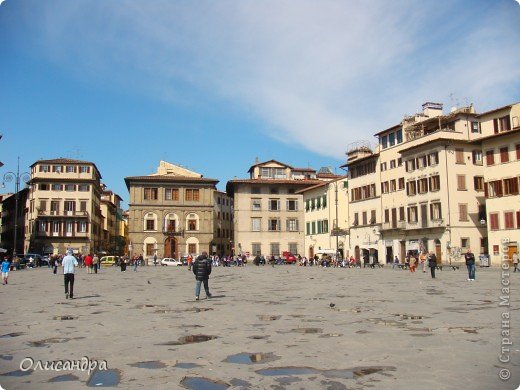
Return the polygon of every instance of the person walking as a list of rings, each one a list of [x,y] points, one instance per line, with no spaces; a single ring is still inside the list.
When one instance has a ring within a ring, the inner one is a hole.
[[[192,266],[192,269],[196,279],[195,294],[196,298],[194,299],[199,300],[201,285],[203,282],[205,291],[207,298],[211,298],[212,295],[210,294],[208,280],[212,270],[211,262],[208,259],[208,254],[204,251],[201,255],[197,257]]]
[[[72,250],[67,250],[67,255],[63,258],[62,263],[63,270],[64,274],[64,279],[65,293],[66,299],[73,299],[74,294],[73,290],[74,286],[74,275],[75,267],[78,266],[78,262],[72,254]]]
[[[410,272],[413,273],[415,272],[416,267],[415,265],[417,261],[415,257],[413,256],[411,256],[410,259]]]
[[[188,254],[187,259],[188,270],[191,270],[192,268],[193,258],[191,254]]]
[[[7,257],[4,257],[2,262],[1,265],[1,269],[3,284],[6,285],[8,284],[8,279],[10,267],[10,262],[9,262]]]
[[[465,255],[465,261],[468,271],[468,281],[474,281],[475,279],[475,258],[473,253],[472,253],[470,248],[469,247]]]
[[[432,252],[431,251],[427,257],[428,265],[430,267],[431,275],[432,278],[435,278],[435,272],[437,264],[437,260],[436,255]]]
[[[427,257],[425,252],[421,252],[419,256],[419,259],[420,263],[422,266],[423,273],[426,273],[426,268],[428,264],[427,263],[426,259]]]
[[[512,256],[512,259],[514,267],[514,272],[517,272],[518,269],[519,257],[517,252],[514,252]]]
[[[93,262],[92,256],[89,254],[86,255],[84,259],[84,264],[87,269],[87,273],[90,274],[92,274],[92,270]]]
[[[94,254],[93,260],[92,260],[94,272],[96,275],[98,271],[98,267],[100,266],[99,260],[99,256],[98,258],[97,254]]]

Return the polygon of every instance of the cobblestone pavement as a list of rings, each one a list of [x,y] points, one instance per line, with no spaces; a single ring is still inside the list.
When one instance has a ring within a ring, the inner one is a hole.
[[[519,324],[518,273],[503,276],[500,269],[477,269],[477,280],[469,283],[465,269],[437,271],[437,279],[431,279],[429,273],[385,269],[325,269],[314,267],[280,266],[215,268],[209,281],[213,299],[194,300],[194,276],[184,267],[149,267],[123,273],[114,267],[104,269],[98,274],[88,275],[85,269],[77,269],[74,300],[65,300],[62,275],[55,276],[48,268],[11,272],[9,284],[0,288],[1,311],[0,334],[0,385],[5,389],[73,389],[91,386],[117,386],[123,388],[169,388],[352,389],[516,389],[520,383]],[[506,283],[511,283],[510,306],[500,306],[500,296],[508,296],[501,288]],[[91,367],[106,362],[107,370],[86,371],[87,357]],[[499,375],[506,376],[512,374],[508,381],[500,380]],[[509,315],[510,322],[502,322]]]

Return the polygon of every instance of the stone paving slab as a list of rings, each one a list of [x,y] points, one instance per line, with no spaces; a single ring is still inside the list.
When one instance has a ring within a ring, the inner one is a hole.
[[[98,274],[88,275],[85,269],[77,269],[74,300],[66,300],[63,291],[63,275],[54,276],[48,268],[11,272],[9,285],[0,287],[0,385],[5,389],[75,389],[113,385],[122,388],[162,388],[359,389],[516,389],[520,383],[519,324],[518,273],[507,277],[512,287],[509,307],[499,305],[503,278],[499,269],[477,269],[477,281],[468,283],[466,270],[436,272],[439,277],[433,281],[428,273],[383,269],[330,269],[290,266],[247,267],[215,268],[210,280],[213,299],[194,301],[194,276],[184,267],[140,267],[136,273],[129,268],[124,274],[115,268],[105,268]],[[89,376],[85,370],[20,370],[20,363],[27,358],[42,362],[62,360],[80,361],[84,356],[92,361],[106,361],[109,371],[99,371]],[[510,314],[511,339],[515,343],[507,354],[509,363],[500,363],[502,336],[501,320],[504,311]],[[501,369],[508,369],[512,377],[504,382],[498,377]]]

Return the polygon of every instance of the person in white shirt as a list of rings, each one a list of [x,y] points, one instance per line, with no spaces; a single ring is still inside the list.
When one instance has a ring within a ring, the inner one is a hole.
[[[63,258],[62,263],[63,270],[64,274],[64,279],[65,293],[66,299],[73,299],[74,275],[75,268],[78,264],[77,260],[72,254],[72,250],[67,250],[67,255]]]

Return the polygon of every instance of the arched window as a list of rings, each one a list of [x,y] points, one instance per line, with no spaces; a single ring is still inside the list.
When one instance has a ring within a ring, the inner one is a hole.
[[[199,217],[198,215],[194,213],[191,213],[187,215],[186,220],[186,230],[189,231],[198,231],[199,229]]]
[[[157,215],[154,213],[150,212],[145,214],[143,221],[143,230],[146,231],[156,231],[158,226],[157,221]]]
[[[175,232],[179,231],[180,226],[179,225],[179,220],[178,216],[174,213],[168,213],[164,218],[164,222],[163,231],[168,232]]]
[[[150,257],[157,253],[157,240],[152,237],[148,237],[144,240],[143,245],[143,251],[142,251],[146,257]],[[139,255],[139,253],[134,253],[135,255]]]
[[[189,237],[186,241],[186,253],[188,253],[193,255],[195,254],[199,254],[199,242],[197,238],[193,237]]]

